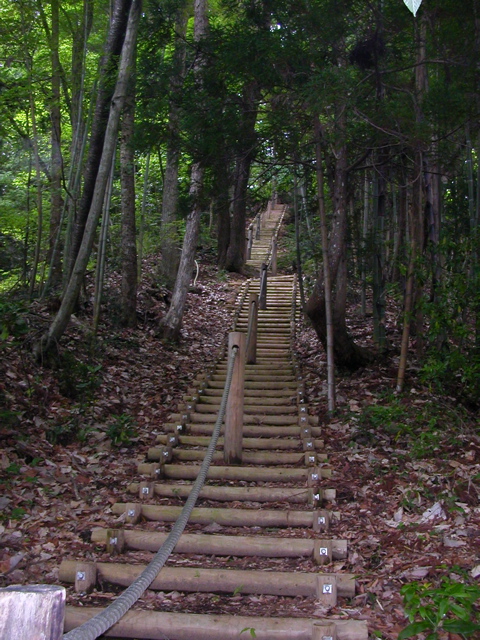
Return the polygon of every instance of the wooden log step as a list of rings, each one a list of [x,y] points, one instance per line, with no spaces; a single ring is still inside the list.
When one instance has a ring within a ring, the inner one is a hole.
[[[305,454],[302,452],[296,453],[264,451],[244,451],[242,457],[242,463],[248,465],[296,465],[305,464]],[[172,452],[174,460],[186,462],[202,461],[205,456],[205,450],[198,450],[190,449],[184,450],[174,448]],[[157,461],[162,459],[162,450],[156,447],[148,448],[147,457],[149,461]],[[223,462],[224,458],[222,451],[216,451],[213,455],[212,462]],[[311,451],[309,455],[315,456],[318,461],[318,454]]]
[[[285,389],[275,389],[269,390],[268,397],[285,398],[291,398],[296,396],[296,392],[295,389]],[[223,389],[209,388],[205,388],[200,395],[202,397],[214,397],[221,398],[223,394]],[[254,397],[264,397],[265,393],[265,389],[245,389],[245,397],[253,398]],[[184,396],[184,400],[191,399],[192,395],[197,395],[198,391],[197,389],[190,389],[186,396]]]
[[[272,376],[252,373],[246,376],[246,384],[248,381],[253,382],[272,382]],[[295,380],[294,375],[288,375],[282,374],[275,377],[275,382],[294,382]],[[214,381],[220,381],[225,382],[225,375],[219,374],[213,374],[211,380]],[[294,386],[297,387],[296,383]]]
[[[288,380],[275,381],[271,381],[272,379],[260,381],[250,380],[245,380],[245,390],[254,389],[264,390],[287,389],[297,389],[298,385],[293,376],[288,376]],[[219,380],[209,380],[208,384],[210,388],[223,390],[225,383],[225,377],[219,376]]]
[[[264,413],[244,414],[244,424],[257,425],[272,425],[281,426],[283,425],[290,426],[298,423],[295,415],[268,415]],[[191,412],[188,422],[197,423],[215,423],[217,418],[218,413],[209,413]],[[180,414],[170,414],[168,421],[182,423],[184,413]],[[307,424],[314,425],[318,424],[318,416],[307,416]]]
[[[315,489],[275,487],[237,487],[205,486],[200,490],[199,499],[223,502],[234,501],[244,502],[248,501],[257,502],[283,502],[295,504],[311,504],[321,501],[330,501],[335,499],[337,492],[333,489]],[[154,492],[156,496],[171,498],[188,498],[193,485],[187,484],[168,484],[154,483]],[[140,483],[131,483],[127,488],[128,493],[138,494],[140,489]]]
[[[130,610],[117,624],[105,633],[105,637],[126,638],[142,638],[146,640],[219,640],[238,640],[246,635],[245,629],[253,629],[257,640],[312,640],[315,626],[321,623],[334,625],[337,640],[368,640],[368,630],[366,622],[359,620],[344,620],[312,618],[264,618],[247,616],[164,613],[148,610],[144,611]],[[65,633],[78,627],[102,611],[100,608],[66,606]]]
[[[275,407],[279,409],[283,406],[286,410],[285,413],[295,413],[295,411],[289,410],[294,407],[290,401],[291,396],[271,397],[266,391],[263,396],[258,397],[244,394],[244,407],[250,407],[254,406],[263,407],[268,407],[270,408]],[[197,408],[202,405],[220,406],[220,396],[215,396],[201,395],[197,403]],[[280,411],[275,411],[275,413],[280,413]]]
[[[192,510],[189,523],[206,525],[216,523],[222,526],[232,526],[236,527],[253,526],[286,528],[284,527],[314,527],[317,515],[317,511],[285,510],[250,509],[216,508],[205,508],[197,507]],[[182,507],[139,504],[140,514],[148,520],[162,522],[175,522],[181,512]],[[127,503],[113,503],[112,512],[116,515],[120,515],[126,512]]]
[[[308,469],[304,468],[253,467],[229,466],[210,466],[206,479],[215,480],[236,481],[267,482],[271,483],[276,482],[286,483],[291,482],[307,482],[310,476],[316,474],[320,478],[331,478],[331,468],[322,466]],[[181,480],[195,480],[200,470],[200,465],[166,464],[161,467],[160,477]],[[138,463],[137,473],[154,477],[157,466],[151,463]]]
[[[244,414],[259,414],[271,416],[283,416],[286,414],[298,414],[298,409],[296,405],[284,405],[280,406],[247,404],[245,400],[244,407]],[[221,403],[202,404],[200,401],[196,406],[196,413],[210,413],[218,411]]]
[[[245,449],[276,450],[304,450],[302,441],[298,438],[291,439],[287,438],[252,438],[244,437],[242,442]],[[190,447],[208,447],[211,438],[204,436],[187,436],[179,435],[179,445]],[[169,435],[158,435],[155,441],[159,444],[169,445]],[[315,450],[323,449],[324,444],[323,440],[317,439],[313,440]],[[217,444],[217,448],[223,448],[224,444],[224,437],[219,437]]]
[[[272,371],[272,365],[270,361],[263,364],[257,361],[257,365],[253,368],[245,370],[245,380],[254,380],[256,376],[268,377],[269,381],[274,382],[283,382],[285,377],[291,380],[296,378],[290,362],[280,362],[276,361],[276,367]],[[225,377],[227,367],[220,364],[215,369],[212,375]]]
[[[293,596],[317,597],[318,572],[311,573],[223,569],[205,569],[198,567],[164,567],[148,588],[154,590],[191,592],[256,594],[263,595]],[[102,582],[128,587],[140,574],[144,569],[145,565],[114,563],[102,563],[96,562],[97,578]],[[336,577],[338,596],[352,598],[355,594],[355,577],[351,574],[323,574],[329,577]],[[73,560],[63,560],[59,569],[59,581],[66,583],[75,583],[77,561]]]
[[[291,426],[243,425],[243,433],[244,437],[276,438],[281,437],[299,437],[304,433],[300,426],[294,425]],[[185,429],[185,433],[192,435],[211,435],[215,424],[201,423],[199,424],[189,424]],[[322,429],[319,427],[309,427],[311,436],[316,439],[322,435]],[[165,431],[177,433],[179,431],[175,423],[168,423],[162,426]],[[225,429],[223,425],[221,431],[222,435]]]
[[[183,533],[175,548],[174,553],[246,557],[313,557],[317,541],[320,545],[328,541],[310,539],[261,536],[235,536],[200,534],[187,534]],[[129,530],[125,528],[123,535],[125,546],[130,549],[149,551],[155,554],[168,537],[168,533]],[[334,560],[341,560],[347,558],[347,541],[340,539],[329,539],[332,549],[332,556]],[[109,530],[99,527],[92,530],[91,540],[96,544],[106,544]]]

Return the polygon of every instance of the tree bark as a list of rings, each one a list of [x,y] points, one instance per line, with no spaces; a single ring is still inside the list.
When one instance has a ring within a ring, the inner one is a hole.
[[[173,56],[173,69],[170,81],[170,94],[167,151],[163,189],[161,227],[161,252],[162,256],[161,269],[161,276],[168,289],[173,289],[178,268],[179,260],[179,240],[176,222],[176,217],[178,202],[178,175],[181,145],[180,134],[180,103],[185,71],[186,44],[185,39],[189,14],[188,3],[183,2],[178,11],[175,27],[175,46]]]
[[[245,237],[246,215],[246,199],[251,165],[255,156],[256,138],[255,126],[257,117],[258,105],[261,94],[258,82],[254,81],[244,86],[242,102],[242,117],[239,135],[239,148],[236,154],[234,188],[231,226],[230,231],[230,240],[227,252],[225,267],[230,271],[241,272],[245,263]]]
[[[98,89],[89,148],[85,170],[83,190],[73,227],[73,234],[70,254],[68,258],[69,264],[68,274],[72,271],[81,246],[91,206],[93,200],[106,132],[107,123],[109,119],[109,110],[115,85],[115,75],[117,68],[117,59],[121,52],[130,8],[132,0],[115,0],[108,34],[103,56],[100,64]]]
[[[62,336],[67,326],[74,308],[80,289],[94,242],[96,230],[102,209],[112,161],[116,146],[120,116],[122,111],[134,57],[136,39],[141,10],[141,0],[133,0],[130,9],[124,43],[122,49],[117,80],[110,107],[110,111],[107,126],[105,132],[103,149],[98,169],[93,196],[81,244],[69,282],[64,294],[60,308],[49,328],[35,347],[35,354],[39,356],[53,347]]]
[[[60,106],[61,72],[59,57],[59,0],[51,0],[51,50],[52,72],[50,110],[51,126],[51,204],[49,234],[49,246],[47,260],[50,264],[51,272],[51,285],[55,287],[61,283],[61,250],[54,250],[62,216],[63,201],[62,196],[62,164],[61,141],[61,110]]]
[[[181,255],[170,306],[160,325],[160,334],[167,340],[178,341],[180,334],[188,290],[192,274],[200,227],[201,206],[200,202],[203,185],[204,169],[201,163],[197,159],[192,166],[189,192],[191,207],[187,220]],[[207,34],[208,30],[208,20],[206,0],[194,0],[194,40],[198,45]],[[200,50],[194,70],[195,81],[201,90],[202,87],[202,74],[205,63],[204,57]]]
[[[121,203],[122,217],[121,240],[121,269],[122,273],[121,296],[121,320],[123,325],[127,327],[135,327],[137,322],[136,306],[137,298],[137,262],[136,239],[135,196],[134,147],[133,145],[135,108],[135,69],[133,67],[123,112],[120,157],[121,179]]]
[[[230,226],[230,176],[231,178],[230,163],[225,154],[220,162],[216,164],[214,181],[215,179],[214,190],[215,194],[214,201],[214,212],[217,222],[217,263],[219,268],[225,268],[227,252],[229,244],[231,231]]]
[[[348,332],[346,324],[346,246],[347,220],[347,155],[345,137],[346,120],[345,105],[340,103],[337,107],[337,117],[335,135],[335,139],[337,143],[334,153],[335,159],[334,163],[335,171],[333,186],[333,210],[329,242],[329,252],[328,265],[332,282],[337,283],[332,295],[333,350],[336,365],[353,371],[366,364],[373,359],[373,355],[367,350],[358,346]],[[305,310],[323,346],[327,351],[327,323],[326,316],[324,274],[322,269],[311,295],[306,305]]]

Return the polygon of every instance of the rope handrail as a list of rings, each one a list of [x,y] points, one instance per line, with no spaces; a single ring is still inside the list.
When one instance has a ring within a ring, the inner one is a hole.
[[[134,581],[116,600],[105,609],[79,627],[63,635],[63,640],[95,640],[106,631],[119,621],[144,593],[155,579],[175,547],[187,524],[200,492],[205,482],[216,447],[224,417],[233,374],[234,364],[238,350],[238,346],[234,346],[230,352],[226,380],[218,415],[208,448],[197,477],[181,513],[167,538],[143,572]]]

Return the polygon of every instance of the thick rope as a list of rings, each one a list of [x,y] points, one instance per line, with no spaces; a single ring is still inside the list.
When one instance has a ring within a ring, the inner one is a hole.
[[[207,451],[199,472],[188,498],[175,524],[167,538],[150,563],[140,575],[114,602],[101,612],[79,627],[63,635],[63,640],[95,640],[120,620],[145,592],[157,576],[177,544],[180,537],[183,532],[203,486],[214,454],[224,417],[233,374],[233,367],[238,350],[238,346],[234,346],[230,354],[225,385],[217,419]]]

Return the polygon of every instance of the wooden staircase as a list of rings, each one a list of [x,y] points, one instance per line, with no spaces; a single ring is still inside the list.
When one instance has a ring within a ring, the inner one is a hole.
[[[243,458],[241,466],[224,465],[221,439],[205,484],[185,531],[169,561],[148,591],[175,592],[184,605],[180,614],[170,599],[143,600],[106,634],[110,637],[182,640],[229,640],[253,637],[260,640],[297,639],[367,640],[367,627],[363,621],[346,619],[336,607],[355,595],[355,577],[348,573],[333,573],[331,562],[347,558],[347,541],[335,538],[335,523],[341,515],[335,509],[335,491],[317,420],[309,409],[302,377],[292,358],[290,345],[296,295],[294,276],[269,278],[266,310],[259,311],[257,360],[255,365],[246,365]],[[178,516],[197,473],[216,420],[228,364],[224,354],[213,369],[199,376],[187,395],[181,411],[172,415],[148,453],[148,461],[138,464],[139,479],[128,486],[125,501],[113,505],[113,513],[124,521],[119,529],[93,529],[92,543],[104,546],[112,562],[63,561],[58,575],[63,582],[74,584],[77,592],[87,593],[101,585],[128,586],[166,538],[170,525]],[[248,281],[240,295],[235,330],[247,333],[249,293],[258,293],[258,280]],[[66,630],[73,629],[99,611],[85,598],[84,607],[67,607]],[[188,593],[196,594],[205,613],[188,613]],[[263,616],[262,598],[274,616]]]
[[[274,204],[270,201],[266,211],[256,218],[252,226],[253,234],[253,241],[250,258],[246,260],[246,267],[256,271],[260,269],[263,263],[267,263],[270,259],[272,246],[272,238],[276,238],[285,214],[286,206],[282,204]],[[257,231],[257,224],[259,228]]]

